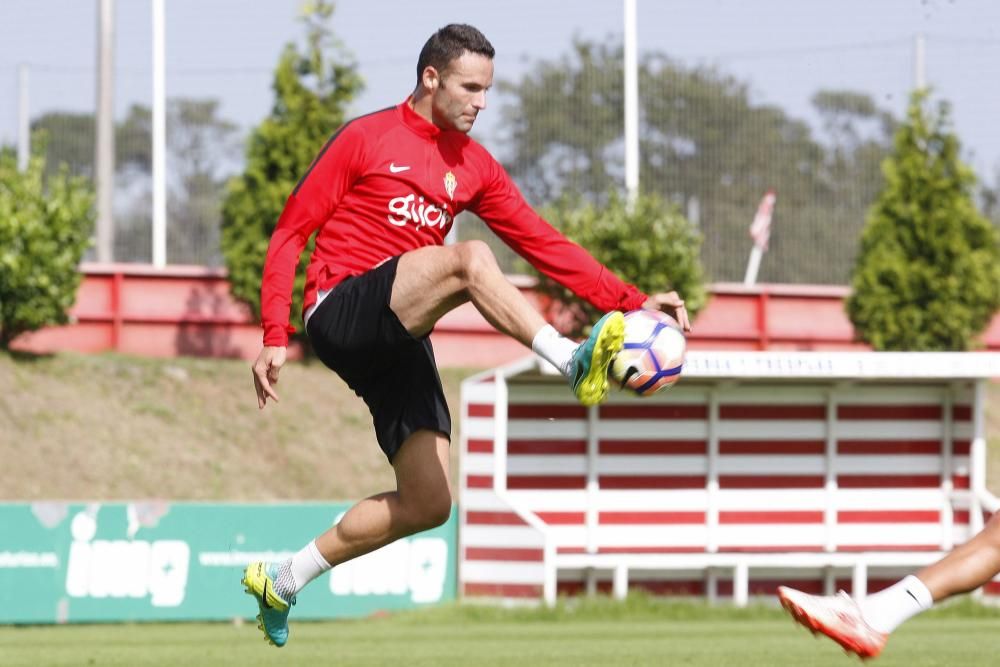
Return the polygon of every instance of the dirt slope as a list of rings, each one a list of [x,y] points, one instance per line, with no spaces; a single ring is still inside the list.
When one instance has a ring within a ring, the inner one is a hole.
[[[185,358],[164,360],[105,355],[62,354],[48,357],[0,354],[0,500],[165,498],[179,500],[246,500],[353,499],[395,487],[392,471],[374,440],[366,407],[341,381],[318,362],[290,362],[283,371],[277,388],[282,401],[258,411],[247,362]],[[987,481],[994,492],[1000,494],[1000,382],[990,386],[987,420],[991,463]],[[444,369],[441,375],[452,411],[457,440],[460,381],[475,371]],[[452,450],[452,480],[457,480],[457,447]]]

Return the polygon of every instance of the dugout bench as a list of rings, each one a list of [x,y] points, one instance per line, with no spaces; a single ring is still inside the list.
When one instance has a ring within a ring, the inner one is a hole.
[[[460,474],[459,589],[463,596],[554,602],[558,594],[603,591],[622,597],[631,586],[656,593],[729,598],[743,606],[751,594],[769,594],[782,582],[816,593],[844,589],[859,597],[931,562],[979,530],[998,502],[985,488],[985,395],[987,378],[1000,376],[1000,353],[689,352],[682,380],[672,390],[645,400],[614,391],[606,404],[589,409],[578,405],[563,381],[534,356],[475,376],[463,382]]]

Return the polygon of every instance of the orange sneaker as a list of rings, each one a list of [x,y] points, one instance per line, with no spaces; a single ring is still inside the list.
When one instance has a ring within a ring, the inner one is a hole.
[[[837,596],[820,596],[810,595],[797,590],[785,587],[778,587],[778,596],[782,605],[797,621],[814,633],[821,632],[836,642],[848,652],[853,653],[864,659],[877,657],[883,649],[888,639],[888,635],[871,628],[864,619],[857,603],[842,591]]]

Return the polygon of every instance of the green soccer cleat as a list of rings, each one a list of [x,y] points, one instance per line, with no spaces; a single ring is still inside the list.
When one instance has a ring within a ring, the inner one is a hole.
[[[258,628],[263,631],[270,644],[279,647],[285,646],[288,636],[288,626],[287,621],[291,605],[295,604],[294,597],[288,603],[274,591],[274,581],[278,572],[278,564],[255,561],[247,565],[241,582],[245,588],[245,592],[255,598],[260,612],[257,616]]]
[[[570,384],[579,402],[585,406],[591,406],[603,402],[608,394],[608,368],[614,358],[621,350],[624,343],[624,315],[618,311],[613,311],[604,315],[594,326],[588,338],[574,351],[570,365]]]

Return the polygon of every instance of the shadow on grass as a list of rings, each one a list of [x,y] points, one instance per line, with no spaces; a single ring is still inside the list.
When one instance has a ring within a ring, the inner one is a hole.
[[[42,361],[49,360],[55,357],[55,353],[49,352],[39,353],[13,349],[8,349],[4,350],[0,350],[0,354],[8,357],[13,361],[17,363],[36,363]]]

